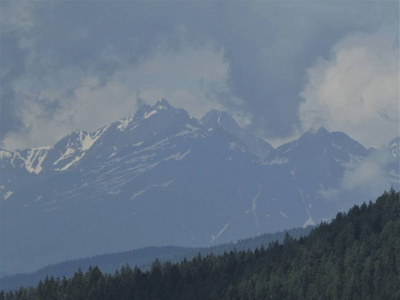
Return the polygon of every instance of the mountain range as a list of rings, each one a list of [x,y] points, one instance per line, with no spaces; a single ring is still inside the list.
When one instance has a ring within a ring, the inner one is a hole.
[[[94,132],[76,131],[50,147],[10,151],[0,149],[1,242],[0,269],[7,273],[31,272],[50,263],[96,255],[129,250],[141,247],[173,245],[180,246],[208,246],[293,227],[312,225],[331,218],[337,213],[365,200],[366,194],[372,200],[375,196],[366,191],[359,176],[372,165],[378,171],[385,188],[399,188],[399,138],[395,138],[384,149],[368,149],[342,132],[328,132],[324,127],[315,132],[307,132],[298,139],[274,149],[271,145],[239,126],[228,113],[212,110],[199,120],[190,117],[186,110],[173,108],[166,100],[162,99],[152,106],[142,105],[134,116],[117,121]]]

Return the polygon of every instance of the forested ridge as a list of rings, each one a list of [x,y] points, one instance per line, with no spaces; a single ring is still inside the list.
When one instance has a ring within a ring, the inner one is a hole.
[[[98,267],[92,267],[84,273],[79,269],[71,279],[50,277],[40,282],[36,288],[22,288],[14,292],[0,292],[0,299],[189,299],[400,299],[400,193],[393,190],[386,192],[374,202],[353,207],[348,213],[339,213],[331,223],[322,223],[307,236],[296,240],[287,234],[282,244],[275,242],[254,251],[231,251],[219,256],[211,254],[204,256],[198,255],[190,261],[186,260],[179,263],[160,263],[157,259],[148,271],[141,271],[138,267],[132,268],[128,265],[113,274],[103,274]]]
[[[7,291],[16,289],[22,286],[35,286],[47,276],[71,278],[79,268],[85,270],[92,266],[97,266],[101,269],[103,273],[112,273],[128,263],[132,266],[137,266],[142,270],[149,270],[156,257],[162,262],[170,261],[174,263],[181,262],[185,257],[189,260],[199,254],[205,256],[211,253],[217,255],[234,250],[254,250],[262,245],[266,245],[277,240],[283,242],[286,231],[293,237],[297,238],[308,235],[313,227],[310,226],[305,228],[298,228],[272,233],[267,233],[250,238],[246,238],[233,243],[227,243],[209,247],[202,247],[192,248],[171,246],[157,247],[148,247],[124,252],[107,254],[86,258],[63,262],[56,264],[47,266],[31,274],[17,274],[0,278],[0,290],[3,289]]]

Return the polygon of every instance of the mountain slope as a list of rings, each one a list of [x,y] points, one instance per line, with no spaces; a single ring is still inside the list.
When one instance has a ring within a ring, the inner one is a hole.
[[[340,174],[346,169],[353,168],[368,155],[368,150],[356,141],[352,139],[344,133],[340,132],[329,132],[323,127],[314,133],[307,132],[297,140],[283,145],[279,147],[265,159],[263,163],[267,165],[281,165],[289,170],[296,181],[301,182],[300,184],[310,191],[327,186],[332,187],[338,184],[337,180],[341,178]]]
[[[173,108],[164,100],[160,100],[152,107],[144,105],[132,118],[116,122],[93,133],[76,132],[66,137],[50,148],[42,164],[42,170],[36,174],[22,168],[22,172],[34,178],[29,180],[15,180],[11,196],[1,202],[2,241],[1,262],[3,270],[22,271],[33,270],[46,264],[68,259],[147,246],[159,246],[173,244],[187,246],[201,246],[217,242],[230,241],[257,233],[252,216],[245,212],[251,205],[251,201],[236,192],[241,185],[246,190],[257,189],[257,176],[249,174],[248,181],[242,182],[241,174],[255,171],[257,158],[250,153],[242,142],[224,131],[207,132],[183,110]],[[8,189],[8,178],[1,177]],[[226,181],[226,173],[233,175]],[[27,261],[21,261],[20,257],[26,257]],[[85,142],[89,137],[90,143]]]
[[[97,267],[91,268],[84,274],[78,270],[72,279],[59,281],[49,278],[39,284],[36,289],[28,291],[19,291],[44,299],[60,298],[60,294],[75,299],[118,299],[127,298],[152,299],[287,299],[398,299],[400,295],[400,194],[392,190],[378,198],[375,204],[371,203],[353,207],[347,214],[340,212],[330,224],[324,223],[311,232],[309,236],[294,241],[288,234],[285,238],[283,244],[273,243],[267,249],[263,248],[245,252],[231,251],[220,256],[210,255],[203,258],[200,254],[191,261],[185,260],[178,264],[154,262],[149,272],[144,272],[126,266],[112,276],[104,276]]]
[[[17,151],[1,151],[0,202],[0,233],[2,240],[0,247],[0,267],[3,272],[12,273],[30,272],[52,263],[107,253],[125,251],[142,247],[172,245],[190,247],[210,246],[264,233],[278,231],[294,227],[312,225],[331,218],[336,211],[346,209],[364,199],[366,192],[362,189],[339,192],[344,176],[364,162],[370,152],[343,133],[330,133],[325,130],[305,134],[298,140],[273,150],[264,160],[253,154],[245,142],[221,127],[211,129],[192,117],[184,110],[174,108],[164,99],[152,106],[143,105],[133,117],[117,121],[90,133],[81,131],[74,132],[50,147]],[[398,177],[395,169],[393,179]]]
[[[245,143],[251,153],[262,158],[264,158],[270,154],[274,149],[270,144],[263,140],[254,136],[249,130],[244,129],[239,126],[236,122],[228,113],[216,110],[213,109],[207,113],[200,119],[200,123],[203,127],[209,131],[215,130],[219,128],[226,131],[230,133]]]

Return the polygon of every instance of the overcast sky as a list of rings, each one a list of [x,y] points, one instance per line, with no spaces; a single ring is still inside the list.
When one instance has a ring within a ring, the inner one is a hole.
[[[141,103],[153,103],[159,98],[166,98],[173,106],[185,108],[193,117],[200,117],[212,108],[225,110],[232,114],[241,125],[246,126],[276,146],[308,130],[324,126],[331,131],[344,131],[368,147],[386,144],[399,133],[399,1],[379,1],[330,2],[312,1],[242,1],[238,2],[220,1],[145,1],[1,1],[1,146],[10,149],[51,145],[68,133],[79,129],[91,131],[118,119],[133,115]]]

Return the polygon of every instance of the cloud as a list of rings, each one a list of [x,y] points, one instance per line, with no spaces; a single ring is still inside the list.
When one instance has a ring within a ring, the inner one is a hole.
[[[224,109],[219,103],[205,96],[203,90],[215,85],[226,85],[226,80],[228,68],[221,55],[209,49],[197,50],[185,48],[183,52],[176,52],[157,54],[154,58],[139,65],[131,65],[114,72],[105,81],[101,75],[96,76],[94,72],[83,72],[79,68],[71,67],[60,70],[46,69],[53,74],[46,77],[46,82],[27,76],[15,82],[12,90],[22,104],[18,112],[18,117],[22,124],[23,130],[8,133],[2,142],[6,149],[13,149],[54,144],[58,140],[73,131],[78,130],[92,131],[116,120],[133,115],[142,103],[153,104],[158,98],[167,98],[173,106],[186,108],[195,117],[199,118],[212,108]],[[171,70],[175,69],[175,74],[171,75]],[[68,82],[67,87],[62,84]]]
[[[341,184],[342,188],[347,191],[356,190],[362,190],[371,195],[379,195],[384,190],[389,190],[394,183],[388,173],[387,174],[389,164],[395,160],[388,149],[384,149],[375,151],[362,161],[353,169],[347,169],[344,173]],[[399,174],[399,170],[397,170],[397,174]]]
[[[166,52],[157,53],[151,60],[144,62],[136,67],[121,73],[121,77],[126,78],[128,85],[134,86],[139,90],[141,98],[147,103],[151,104],[160,98],[166,98],[173,106],[186,109],[193,117],[199,118],[212,108],[223,109],[223,105],[212,95],[214,87],[226,88],[227,84],[228,66],[221,53],[215,52],[211,45],[200,50],[188,46],[177,52]]]
[[[215,27],[212,31],[214,38],[225,51],[225,58],[229,61],[230,71],[231,95],[246,102],[243,109],[252,115],[251,129],[260,132],[268,139],[280,139],[292,136],[300,129],[301,125],[298,114],[299,105],[301,101],[299,94],[305,83],[305,71],[315,60],[317,56],[326,57],[334,44],[349,33],[358,31],[371,32],[386,22],[390,23],[389,27],[398,33],[398,5],[393,5],[389,3],[355,2],[350,3],[338,2],[261,2],[251,1],[251,2],[219,5],[219,23],[213,20],[209,22]],[[235,103],[230,103],[233,108]]]
[[[96,102],[98,114],[104,116],[109,107],[118,106],[128,113],[135,105],[125,99],[144,99],[151,102],[160,97],[168,98],[175,106],[182,106],[195,116],[199,116],[208,108],[226,109],[241,122],[260,135],[275,140],[284,140],[296,133],[301,132],[298,112],[300,101],[299,92],[304,85],[305,71],[318,56],[326,57],[334,44],[353,31],[373,32],[384,23],[394,23],[388,27],[398,28],[398,3],[388,2],[380,3],[366,2],[340,3],[225,1],[186,2],[160,1],[102,1],[94,3],[90,1],[73,2],[69,1],[5,1],[1,3],[1,103],[1,128],[0,135],[2,146],[14,144],[33,146],[46,141],[80,125],[85,129],[95,126],[89,112],[76,110],[80,101],[76,96],[86,83],[94,78],[100,85],[94,90],[121,88],[116,97]],[[35,129],[50,121],[56,125],[51,137],[33,133]],[[392,118],[390,112],[384,110],[379,113],[386,121]],[[77,116],[60,113],[67,108],[76,112]],[[86,92],[87,97],[96,93]],[[86,119],[79,116],[88,113]],[[11,137],[20,141],[13,143]]]
[[[384,190],[389,191],[392,187],[398,190],[400,187],[399,182],[400,178],[399,161],[399,157],[394,157],[391,152],[390,148],[386,147],[372,152],[360,162],[346,168],[341,179],[337,187],[323,189],[318,191],[319,196],[330,202],[337,203],[341,203],[345,209],[349,204],[348,199],[356,198],[366,200],[371,199],[372,200],[379,196]]]
[[[308,70],[308,82],[301,94],[304,100],[299,109],[299,114],[302,126],[304,130],[326,126],[329,130],[344,131],[366,146],[380,146],[386,144],[394,137],[399,135],[399,50],[396,35],[386,31],[371,34],[361,33],[349,35],[334,46],[330,59],[319,59],[317,63]]]
[[[0,15],[1,19],[0,21],[1,27],[2,32],[6,33],[10,33],[18,31],[26,32],[30,30],[35,24],[34,20],[30,12],[32,8],[35,4],[28,2],[19,1],[14,3],[7,1],[3,1],[1,5]]]

